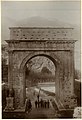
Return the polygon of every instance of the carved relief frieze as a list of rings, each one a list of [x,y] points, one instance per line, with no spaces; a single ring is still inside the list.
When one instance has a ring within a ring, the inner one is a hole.
[[[18,42],[11,44],[10,50],[72,50],[74,46],[70,44],[73,44],[71,43],[68,44],[64,43],[61,42],[61,45],[58,41],[58,43],[53,42],[55,41],[50,42],[52,41],[33,41],[27,42],[29,41],[25,42],[27,41],[23,42],[19,41],[21,42]]]

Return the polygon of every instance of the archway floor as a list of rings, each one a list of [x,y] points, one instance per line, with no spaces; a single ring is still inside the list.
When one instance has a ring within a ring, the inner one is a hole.
[[[40,99],[42,99],[46,101],[49,100],[50,104],[48,109],[47,107],[45,108],[40,108],[42,107],[36,108],[35,105],[35,101],[37,97],[35,94],[34,96],[31,94],[29,94],[33,96],[30,98],[34,98],[32,99],[31,100],[32,105],[32,109],[28,114],[28,111],[25,115],[25,119],[44,119],[51,118],[49,119],[55,118],[59,118],[60,115],[58,113],[57,108],[55,108],[52,106],[52,102],[51,101],[52,97],[47,95],[42,91],[40,91]]]
[[[50,108],[46,108],[42,109],[43,108],[36,108],[38,109],[33,108],[31,112],[25,115],[25,118],[28,119],[45,119],[43,118],[48,119],[50,118],[50,119],[54,118],[58,118],[57,114],[55,110],[53,110],[53,109],[50,105]]]

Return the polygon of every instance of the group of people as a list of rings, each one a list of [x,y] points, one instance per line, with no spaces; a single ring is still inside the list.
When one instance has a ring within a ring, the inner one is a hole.
[[[40,101],[38,100],[35,101],[35,108],[49,108],[49,103],[50,105],[49,100],[43,100],[41,99]]]
[[[30,98],[28,101],[26,98],[25,108],[25,112],[29,111],[28,112],[32,109],[32,104]]]
[[[45,100],[41,99],[39,101],[39,97],[40,97],[38,93],[37,98],[37,100],[35,102],[35,108],[49,108],[50,104],[49,100]],[[25,112],[30,112],[30,111],[32,108],[32,104],[30,99],[26,99],[25,104]]]

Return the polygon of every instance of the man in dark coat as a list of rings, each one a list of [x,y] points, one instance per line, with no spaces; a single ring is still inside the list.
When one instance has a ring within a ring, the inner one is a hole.
[[[37,104],[38,104],[36,99],[35,104],[36,109],[37,108]]]
[[[32,107],[31,100],[29,99],[30,100],[26,100],[25,107],[25,112],[29,111],[28,112],[30,111]]]

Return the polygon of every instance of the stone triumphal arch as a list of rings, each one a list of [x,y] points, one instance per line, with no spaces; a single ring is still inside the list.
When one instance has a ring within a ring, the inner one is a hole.
[[[8,78],[9,88],[13,88],[15,92],[15,109],[24,107],[25,101],[25,66],[27,62],[31,59],[36,56],[43,56],[47,57],[55,64],[56,68],[55,78],[56,88],[55,99],[59,105],[59,107],[60,109],[65,108],[71,108],[75,106],[76,104],[76,100],[74,94],[74,44],[76,40],[73,39],[73,34],[72,36],[73,30],[73,28],[35,28],[17,27],[14,27],[10,28],[10,40],[6,40],[9,46],[9,65]]]

